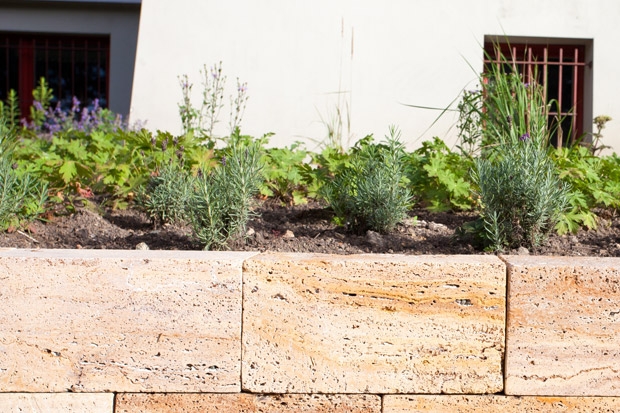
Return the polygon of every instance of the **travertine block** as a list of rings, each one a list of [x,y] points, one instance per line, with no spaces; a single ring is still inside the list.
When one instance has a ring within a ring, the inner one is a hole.
[[[620,396],[620,258],[534,257],[506,256],[508,271],[508,306],[506,368],[506,394],[517,395],[614,396]]]
[[[117,396],[115,413],[159,413],[177,412],[190,413],[229,412],[257,413],[261,412],[320,413],[381,413],[381,396],[369,395],[304,395],[300,394],[292,395],[256,395],[244,393],[236,394],[121,394]]]
[[[111,393],[107,394],[73,393],[0,393],[0,411],[4,413],[39,413],[62,412],[99,413],[109,413],[113,412],[113,404],[114,395]]]
[[[484,412],[521,413],[541,413],[552,412],[591,413],[616,412],[620,411],[620,398],[596,397],[538,397],[486,395],[389,395],[384,397],[383,406],[383,413],[479,413]]]
[[[501,363],[504,349],[505,304],[505,265],[495,256],[440,256],[368,255],[346,256],[304,254],[262,254],[244,262],[244,293],[242,387],[252,392],[272,393],[490,393],[501,391],[503,387]]]
[[[240,390],[241,284],[242,261],[253,253],[223,253],[164,251],[0,250],[0,392],[100,392],[105,391],[232,392]]]

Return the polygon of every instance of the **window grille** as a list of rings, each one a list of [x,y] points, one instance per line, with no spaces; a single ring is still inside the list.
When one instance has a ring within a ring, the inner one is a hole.
[[[549,126],[556,131],[552,137],[552,144],[561,148],[565,143],[571,145],[578,141],[583,134],[584,91],[585,46],[579,45],[495,44],[487,41],[485,45],[485,63],[503,64],[502,57],[517,68],[522,75],[525,82],[536,81],[543,86],[545,100],[548,104]],[[533,73],[537,73],[537,79],[533,79]]]
[[[107,107],[109,92],[109,55],[110,43],[109,36],[6,33],[0,33],[0,100],[5,100],[10,89],[16,90],[20,99],[20,108],[23,115],[27,114],[32,103],[32,92],[41,77],[45,78],[52,89],[55,98],[53,104],[59,102],[62,108],[66,110],[71,108],[74,95],[85,106],[93,105],[94,100],[98,99],[99,106]]]

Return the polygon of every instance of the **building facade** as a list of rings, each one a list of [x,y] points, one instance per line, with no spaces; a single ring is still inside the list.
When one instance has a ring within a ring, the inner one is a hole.
[[[147,121],[151,128],[179,131],[181,126],[177,105],[182,96],[178,76],[186,73],[194,85],[195,101],[200,103],[201,80],[199,70],[220,62],[228,79],[227,97],[235,94],[235,76],[248,83],[249,98],[242,126],[243,131],[255,135],[273,131],[272,144],[285,145],[301,139],[312,144],[329,138],[330,132],[349,144],[371,132],[379,139],[388,131],[388,125],[397,125],[410,146],[435,136],[456,142],[456,112],[442,110],[448,107],[454,108],[459,95],[465,90],[478,88],[477,79],[484,66],[484,46],[496,41],[519,45],[519,58],[527,59],[525,46],[533,46],[534,60],[542,62],[546,45],[550,98],[563,94],[559,112],[567,113],[579,133],[592,132],[592,119],[598,115],[608,115],[620,120],[620,103],[616,97],[620,88],[620,78],[615,74],[619,58],[616,43],[620,36],[620,2],[613,0],[439,0],[429,1],[391,0],[384,2],[369,0],[264,0],[193,1],[143,0],[131,115]],[[605,142],[620,149],[620,121],[611,121],[605,129]],[[229,111],[226,105],[222,112],[219,134],[226,135]],[[578,106],[576,113],[565,106],[574,103]]]
[[[62,100],[81,92],[87,101],[97,97],[112,110],[147,123],[146,127],[180,133],[181,75],[189,76],[195,106],[201,107],[204,72],[221,63],[227,82],[215,135],[224,136],[230,132],[229,116],[234,115],[238,84],[247,83],[248,100],[241,125],[243,133],[258,136],[272,131],[271,144],[280,146],[303,140],[311,150],[325,141],[351,144],[370,133],[381,139],[391,125],[396,125],[410,148],[437,135],[453,145],[458,136],[456,104],[464,91],[481,88],[477,82],[486,62],[493,60],[493,44],[501,44],[503,54],[511,54],[525,75],[534,66],[544,82],[548,100],[556,102],[551,111],[565,118],[562,136],[553,138],[563,144],[593,133],[593,118],[604,114],[616,119],[605,126],[604,143],[620,149],[620,78],[615,74],[620,59],[615,48],[620,35],[620,2],[613,0],[418,0],[315,0],[311,2],[299,0],[98,0],[0,0],[0,50],[11,50],[0,63],[0,100],[11,85],[25,94],[43,72]],[[17,82],[15,73],[29,80]]]
[[[42,76],[46,79],[55,96],[54,103],[58,102],[65,108],[70,108],[75,95],[83,105],[92,106],[96,98],[100,105],[121,114],[129,114],[140,13],[140,0],[118,0],[100,1],[78,0],[69,1],[51,0],[23,0],[19,1],[1,0],[0,5],[0,99],[5,100],[10,89],[16,90],[20,99],[22,113],[26,113],[32,101],[32,91]]]

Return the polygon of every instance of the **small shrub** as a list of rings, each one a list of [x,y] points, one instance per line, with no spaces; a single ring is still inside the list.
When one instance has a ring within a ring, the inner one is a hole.
[[[404,145],[399,141],[400,133],[395,129],[391,127],[387,143],[383,145],[373,144],[371,136],[358,142],[351,159],[351,163],[335,174],[332,180],[323,186],[320,192],[333,209],[340,224],[345,225],[349,230],[360,232],[371,230],[383,233],[393,230],[396,225],[407,217],[407,212],[411,205],[411,193],[403,184],[405,179],[404,162]]]
[[[147,214],[156,226],[168,223],[177,223],[185,221],[188,217],[187,213],[193,192],[193,177],[176,162],[171,162],[165,164],[154,173],[150,178],[148,182],[138,193],[136,199],[137,204],[144,209]]]
[[[568,187],[560,181],[554,164],[546,150],[536,146],[531,140],[527,139],[514,146],[504,147],[500,156],[494,159],[477,159],[473,178],[479,188],[480,201],[482,206],[481,217],[483,223],[480,235],[488,249],[496,251],[523,246],[530,248],[541,245],[553,229],[568,205]]]
[[[243,144],[236,135],[231,141],[231,145],[223,152],[220,165],[209,172],[202,172],[196,179],[196,191],[190,206],[190,218],[194,233],[196,237],[206,250],[227,248],[230,243],[244,236],[247,223],[253,214],[253,202],[263,178],[261,172],[261,145],[257,142]]]
[[[44,207],[47,200],[47,186],[34,178],[28,173],[17,171],[18,165],[13,162],[12,156],[14,144],[14,137],[1,115],[0,117],[0,230],[5,230],[11,226],[18,227],[24,222],[30,221],[45,211]]]
[[[484,89],[469,97],[460,108],[465,114],[461,116],[462,151],[469,155],[475,152],[480,153],[471,176],[479,192],[481,224],[471,226],[472,232],[482,240],[487,249],[496,251],[523,246],[531,248],[541,245],[558,222],[568,206],[568,186],[560,180],[554,163],[549,154],[550,133],[547,109],[542,86],[534,81],[536,73],[532,75],[530,83],[525,82],[514,64],[504,58],[501,65],[491,64],[481,80]],[[466,119],[472,117],[471,123]]]

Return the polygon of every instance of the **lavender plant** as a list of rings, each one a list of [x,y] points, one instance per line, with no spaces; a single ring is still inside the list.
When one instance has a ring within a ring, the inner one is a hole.
[[[185,74],[179,77],[179,82],[182,94],[182,102],[178,104],[179,112],[181,119],[183,131],[184,134],[194,133],[199,113],[193,106],[191,99],[191,93],[193,86],[189,81],[188,76]]]
[[[485,81],[485,90],[478,114],[482,120],[480,124],[481,148],[480,156],[476,161],[472,177],[480,198],[482,225],[478,227],[478,234],[488,249],[496,251],[523,246],[530,248],[539,246],[553,229],[568,205],[568,187],[560,180],[554,163],[550,157],[548,146],[550,132],[548,128],[547,110],[541,86],[534,82],[524,83],[515,66],[506,72],[505,65],[491,65]]]
[[[214,132],[215,126],[219,121],[219,114],[224,105],[223,102],[226,80],[222,70],[222,62],[207,69],[206,64],[200,72],[202,79],[202,100],[200,108],[195,107],[191,99],[193,85],[186,74],[179,77],[182,94],[182,100],[178,105],[184,134],[192,134],[199,138],[210,148],[214,148],[217,140]],[[240,127],[248,98],[247,91],[247,83],[241,83],[237,77],[237,85],[236,94],[230,96],[230,116],[229,123],[231,137],[239,127]]]
[[[241,238],[245,233],[247,223],[253,214],[253,202],[262,180],[261,169],[261,147],[256,141],[245,144],[233,139],[231,144],[223,153],[219,167],[215,168],[209,172],[202,172],[196,179],[196,192],[192,201],[190,209],[191,222],[195,236],[206,250],[227,248],[230,243]]]
[[[202,69],[203,82],[203,95],[199,121],[199,125],[204,125],[204,133],[207,137],[212,138],[215,125],[219,120],[219,114],[223,105],[224,90],[227,77],[222,74],[222,61],[218,65],[212,66],[208,71],[206,65]]]
[[[154,224],[156,226],[169,223],[177,223],[186,221],[189,217],[188,213],[190,201],[192,199],[194,184],[194,177],[184,169],[184,153],[185,149],[183,145],[179,145],[178,138],[172,139],[173,152],[168,151],[168,137],[161,141],[160,148],[165,161],[158,165],[156,170],[152,172],[147,183],[138,190],[136,196],[136,204],[143,208]],[[154,136],[151,141],[154,151],[158,150],[157,141]]]
[[[412,197],[408,188],[403,185],[405,174],[404,146],[400,141],[400,132],[395,128],[390,128],[390,134],[385,145],[373,144],[371,136],[359,143],[354,150],[350,166],[345,167],[336,174],[333,179],[322,187],[320,193],[334,210],[339,222],[344,225],[350,230],[360,232],[371,230],[384,233],[391,231],[400,222],[407,217],[407,213],[412,203]]]
[[[5,125],[12,131],[16,131],[20,123],[20,119],[21,115],[19,107],[19,100],[16,91],[13,89],[11,89],[8,94],[7,98],[5,102],[0,101],[0,116],[4,118]]]
[[[245,112],[247,101],[249,97],[247,94],[247,82],[241,84],[238,77],[237,79],[237,92],[236,97],[230,96],[231,105],[230,121],[229,125],[231,133],[238,130],[240,127],[243,116]]]
[[[496,251],[523,246],[531,248],[541,245],[558,222],[568,206],[568,187],[559,178],[555,165],[544,148],[540,148],[528,134],[524,134],[519,142],[510,146],[505,146],[500,149],[500,156],[494,159],[482,158],[477,159],[473,177],[479,189],[480,202],[482,206],[481,216],[483,224],[480,235],[488,249]]]
[[[47,199],[47,186],[39,181],[29,174],[18,171],[18,164],[12,160],[12,155],[15,143],[15,137],[12,130],[2,116],[0,116],[0,230],[5,230],[11,226],[20,226],[23,221],[27,222],[35,218],[44,211],[44,207]]]

